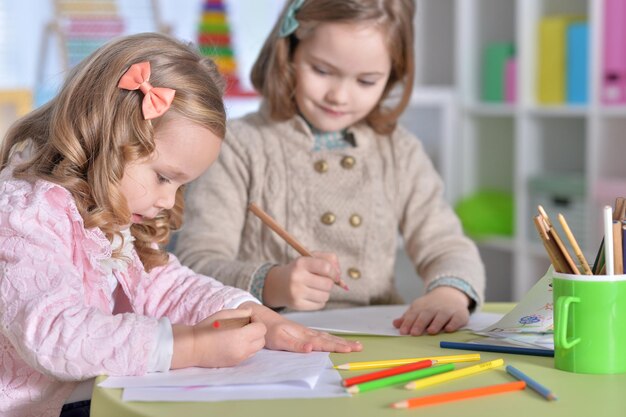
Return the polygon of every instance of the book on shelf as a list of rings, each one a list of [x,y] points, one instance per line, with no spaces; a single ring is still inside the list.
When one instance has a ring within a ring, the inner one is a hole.
[[[588,101],[589,75],[588,77],[589,59],[589,26],[587,22],[574,22],[569,25],[567,29],[566,80],[566,94],[567,102],[571,104],[586,104]]]
[[[603,60],[601,90],[602,102],[605,104],[621,104],[626,103],[626,47],[623,40],[626,39],[626,1],[622,0],[605,0],[604,4],[603,29]]]
[[[566,15],[556,15],[543,17],[539,22],[538,35],[538,50],[537,101],[541,104],[563,104],[566,100],[566,73],[567,31],[570,24],[584,20],[582,16]]]

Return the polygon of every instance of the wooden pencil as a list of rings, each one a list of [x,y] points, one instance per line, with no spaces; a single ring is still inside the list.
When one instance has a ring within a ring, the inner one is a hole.
[[[613,220],[621,221],[626,215],[626,199],[623,197],[617,197],[615,201],[615,203],[613,215]]]
[[[623,255],[622,228],[622,222],[614,220],[612,229],[613,233],[614,269],[614,273],[617,275],[622,275],[624,272]]]
[[[548,234],[544,220],[540,214],[532,218],[536,228],[552,264],[556,272],[564,273],[567,268],[564,263],[558,255],[557,250]]]
[[[283,239],[302,256],[312,257],[312,254],[298,241],[281,226],[268,214],[255,203],[250,203],[248,207],[249,211],[255,215],[266,225]],[[339,277],[335,284],[348,291],[348,286]]]
[[[244,317],[239,317],[220,319],[213,321],[211,325],[213,328],[218,329],[225,330],[223,329],[238,328],[243,327],[251,323],[251,316],[246,316]]]
[[[547,214],[541,205],[538,205],[539,211],[542,217],[545,221],[548,227],[548,233],[551,238],[556,245],[558,253],[560,254],[560,258],[562,258],[566,264],[566,268],[564,270],[565,273],[580,274],[580,272],[556,230],[553,225]]]
[[[558,219],[573,250],[580,263],[582,269],[584,273],[588,275],[592,275],[593,273],[587,261],[570,228],[564,216],[560,212],[558,215]]]
[[[613,214],[611,206],[608,205],[603,208],[604,239],[604,247],[605,245],[604,254],[605,260],[604,264],[606,269],[606,275],[614,275],[614,269],[613,234]]]

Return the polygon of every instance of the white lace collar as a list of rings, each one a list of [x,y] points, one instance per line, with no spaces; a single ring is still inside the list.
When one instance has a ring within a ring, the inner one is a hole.
[[[121,247],[121,257],[110,257],[99,261],[105,273],[110,276],[114,270],[126,269],[132,258],[133,245],[134,237],[131,235],[129,227],[120,231],[122,237],[116,234],[111,242],[112,252],[114,252]]]

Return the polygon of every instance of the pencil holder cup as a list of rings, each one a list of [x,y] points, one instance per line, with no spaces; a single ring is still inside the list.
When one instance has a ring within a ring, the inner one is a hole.
[[[561,370],[578,373],[597,374],[613,374],[626,372],[626,327],[623,322],[626,315],[626,275],[572,275],[553,272],[553,283],[555,367]]]

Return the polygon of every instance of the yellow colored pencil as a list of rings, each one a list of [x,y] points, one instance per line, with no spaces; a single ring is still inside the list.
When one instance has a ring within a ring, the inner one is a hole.
[[[404,386],[407,389],[417,389],[427,387],[435,384],[452,380],[462,377],[471,375],[496,368],[505,364],[503,358],[494,360],[464,368],[438,375],[410,382]]]
[[[426,360],[435,360],[439,364],[478,361],[480,360],[480,354],[462,354],[460,355],[434,356],[419,358],[409,358],[388,360],[370,361],[346,363],[334,366],[335,369],[342,370],[362,370],[369,369],[388,368],[403,365],[414,362]]]

